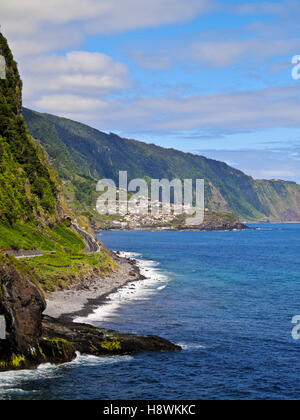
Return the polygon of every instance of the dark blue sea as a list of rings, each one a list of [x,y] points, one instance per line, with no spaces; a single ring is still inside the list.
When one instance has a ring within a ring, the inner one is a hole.
[[[108,327],[122,331],[161,335],[183,346],[183,351],[178,353],[142,354],[107,359],[81,356],[74,362],[60,367],[44,366],[35,371],[0,374],[0,399],[150,399],[300,399],[300,342],[292,338],[292,318],[300,313],[300,224],[259,225],[260,230],[225,232],[104,232],[99,237],[108,248],[129,252],[140,261],[140,265],[149,279],[132,288],[125,288],[110,298],[106,306],[92,314],[88,321],[103,327]]]

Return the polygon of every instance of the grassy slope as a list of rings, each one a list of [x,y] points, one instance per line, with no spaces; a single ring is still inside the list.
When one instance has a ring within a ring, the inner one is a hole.
[[[22,225],[16,224],[12,227],[0,225],[0,249],[34,249],[44,251],[44,256],[31,259],[24,259],[22,262],[32,268],[43,289],[47,291],[53,291],[59,288],[63,288],[77,283],[81,280],[91,275],[100,275],[105,274],[116,267],[105,248],[103,248],[100,254],[94,254],[87,255],[82,252],[85,246],[80,236],[71,230],[63,223],[58,224],[55,229],[51,229],[45,226],[42,230],[37,230],[35,225],[31,223]],[[57,254],[51,254],[54,250]]]
[[[28,260],[27,264],[33,268],[39,279],[39,283],[45,291],[53,291],[66,288],[75,285],[79,282],[91,277],[102,276],[107,274],[118,267],[112,260],[108,252],[104,249],[102,249],[101,253],[88,255],[81,253],[59,253],[56,255],[45,254],[44,256]]]
[[[232,211],[245,220],[280,220],[285,218],[286,213],[293,214],[300,219],[300,186],[291,183],[280,181],[257,181],[224,163],[172,149],[164,149],[160,147],[132,140],[121,138],[113,134],[106,134],[82,124],[65,119],[46,114],[42,114],[24,109],[24,115],[31,134],[43,144],[50,156],[52,162],[64,181],[64,190],[73,208],[82,212],[93,213],[93,206],[96,200],[95,189],[96,181],[101,178],[111,178],[117,181],[119,170],[127,170],[130,179],[137,178],[204,178],[206,182],[206,206],[215,211]],[[66,149],[70,157],[68,166],[55,150]]]

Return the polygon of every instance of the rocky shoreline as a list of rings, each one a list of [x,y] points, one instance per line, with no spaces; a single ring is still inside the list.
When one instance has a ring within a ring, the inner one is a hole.
[[[193,227],[180,227],[182,228],[174,227],[156,227],[150,226],[140,227],[128,228],[130,227],[123,228],[109,227],[107,228],[97,229],[97,232],[101,233],[101,231],[114,231],[118,232],[123,231],[148,231],[152,232],[161,231],[171,232],[192,231],[228,231],[245,230],[254,229],[242,223],[238,223],[234,225],[213,226]]]
[[[0,273],[1,285],[0,292],[0,306],[6,322],[6,340],[0,340],[0,372],[13,370],[34,369],[43,363],[61,364],[69,362],[75,359],[78,353],[97,356],[125,355],[142,351],[156,352],[171,351],[181,351],[180,347],[158,336],[128,334],[106,329],[96,328],[90,325],[71,322],[75,317],[88,315],[103,302],[107,296],[128,283],[144,279],[136,262],[131,259],[122,257],[114,252],[114,257],[120,268],[107,277],[88,279],[73,289],[59,292],[49,296],[48,308],[42,292],[36,284],[37,279],[33,279],[30,272],[13,257],[1,256]]]
[[[72,346],[74,350],[83,354],[87,354],[97,356],[101,356],[122,355],[135,353],[143,351],[153,352],[180,351],[180,347],[161,337],[150,335],[141,335],[122,333],[107,329],[99,328],[95,328],[89,325],[58,320],[44,315],[43,322],[43,336],[47,337],[47,340],[57,339],[67,340]]]

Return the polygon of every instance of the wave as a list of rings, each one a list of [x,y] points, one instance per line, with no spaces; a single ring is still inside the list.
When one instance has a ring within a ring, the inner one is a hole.
[[[142,254],[134,252],[117,251],[114,252],[117,252],[120,257],[125,258],[134,259],[140,257],[142,257]]]
[[[177,343],[178,346],[182,347],[183,350],[191,350],[202,349],[206,349],[206,347],[197,343],[188,343],[180,342],[182,343]]]
[[[106,298],[107,302],[103,305],[96,309],[91,314],[86,317],[81,317],[74,319],[74,322],[83,323],[87,322],[90,323],[96,323],[103,322],[116,315],[121,305],[134,301],[139,301],[148,300],[159,291],[162,291],[167,285],[170,280],[168,276],[162,273],[159,268],[160,263],[150,260],[141,259],[142,255],[141,254],[126,252],[122,252],[118,254],[126,258],[134,259],[139,267],[141,274],[147,279],[128,283],[117,291]]]
[[[98,364],[104,365],[127,362],[134,360],[134,356],[124,355],[105,357],[89,355],[83,355],[78,352],[77,353],[77,358],[73,361],[67,364],[70,366],[79,365],[89,366],[100,365]]]
[[[92,366],[107,365],[132,361],[134,356],[125,355],[105,357],[101,357],[89,355],[82,355],[78,352],[76,352],[77,357],[74,361],[57,366],[48,363],[40,365],[36,370],[29,370],[11,371],[0,373],[0,400],[12,395],[30,395],[40,392],[37,390],[27,390],[22,388],[22,385],[31,381],[36,381],[40,379],[45,379],[45,378],[53,380],[62,374],[62,370],[72,367],[81,366],[86,366],[84,367]]]
[[[31,390],[23,389],[23,384],[29,381],[36,381],[40,379],[50,379],[54,378],[57,374],[58,367],[54,365],[47,364],[41,365],[35,370],[28,370],[12,371],[4,372],[0,373],[0,399],[6,398],[6,396],[16,395],[20,395],[33,394],[39,392],[36,390]]]

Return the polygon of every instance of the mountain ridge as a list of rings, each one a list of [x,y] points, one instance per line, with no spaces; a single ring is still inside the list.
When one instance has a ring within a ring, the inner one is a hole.
[[[233,212],[246,221],[300,221],[300,186],[294,182],[279,180],[257,180],[230,166],[226,163],[190,153],[186,153],[172,148],[166,149],[160,146],[122,137],[112,133],[107,134],[82,123],[49,114],[45,114],[23,108],[23,113],[31,135],[41,143],[49,155],[50,160],[64,182],[64,190],[71,203],[76,202],[83,207],[83,201],[90,207],[95,200],[95,182],[101,178],[109,178],[117,182],[119,170],[127,170],[129,178],[165,178],[169,179],[180,178],[205,178],[205,184],[206,206],[211,210]],[[69,190],[73,190],[73,197]]]

